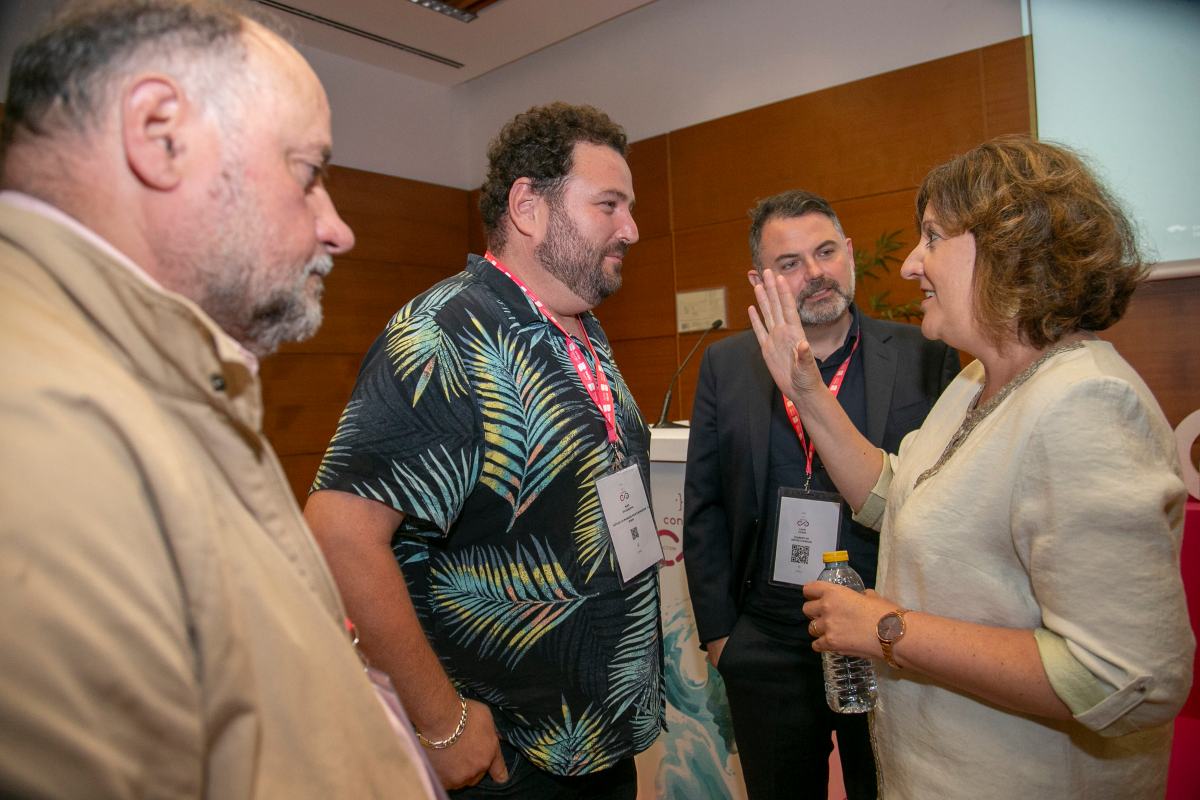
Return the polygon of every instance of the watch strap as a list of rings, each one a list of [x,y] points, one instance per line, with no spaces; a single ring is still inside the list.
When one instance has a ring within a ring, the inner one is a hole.
[[[883,656],[888,665],[894,669],[902,669],[902,667],[895,659],[893,652],[893,647],[906,634],[906,623],[903,616],[911,610],[899,608],[884,615],[884,617],[891,615],[896,616],[901,622],[901,631],[894,639],[886,639],[877,633],[877,637],[880,643]]]

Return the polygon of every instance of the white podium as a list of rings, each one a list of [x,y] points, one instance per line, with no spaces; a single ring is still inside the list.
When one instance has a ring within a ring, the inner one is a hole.
[[[744,800],[746,796],[740,762],[734,748],[734,732],[720,675],[708,665],[700,648],[688,590],[681,545],[683,518],[683,488],[689,430],[683,429],[651,429],[651,499],[664,552],[660,575],[668,732],[661,735],[652,747],[637,757],[639,800],[702,800],[726,798]],[[830,756],[828,799],[835,800],[846,798],[835,736],[834,749]]]
[[[746,797],[740,764],[734,749],[733,727],[719,674],[709,667],[700,648],[689,596],[681,546],[683,518],[683,486],[689,429],[652,429],[651,450],[651,500],[665,556],[660,569],[662,630],[664,639],[666,714],[668,729],[651,748],[637,757],[639,800],[674,798],[681,800],[733,798],[740,800]]]

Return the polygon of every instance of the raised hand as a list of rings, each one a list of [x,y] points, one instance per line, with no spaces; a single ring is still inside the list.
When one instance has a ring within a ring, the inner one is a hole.
[[[777,385],[786,396],[800,406],[809,392],[826,388],[816,365],[814,356],[800,320],[795,299],[784,281],[778,279],[772,270],[767,269],[762,272],[762,280],[755,285],[754,290],[758,307],[751,306],[748,310],[751,324],[761,348],[765,363]]]

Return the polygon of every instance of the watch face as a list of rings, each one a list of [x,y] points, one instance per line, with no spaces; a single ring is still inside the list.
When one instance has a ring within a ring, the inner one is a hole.
[[[903,620],[900,616],[893,612],[889,612],[880,619],[877,626],[877,632],[880,639],[890,642],[893,642],[902,635],[904,628]]]

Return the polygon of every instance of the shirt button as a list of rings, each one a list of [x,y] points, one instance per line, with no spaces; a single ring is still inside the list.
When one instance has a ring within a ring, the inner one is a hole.
[[[217,373],[210,376],[210,382],[214,391],[221,392],[225,391],[226,387],[226,382],[224,378],[221,374]]]

